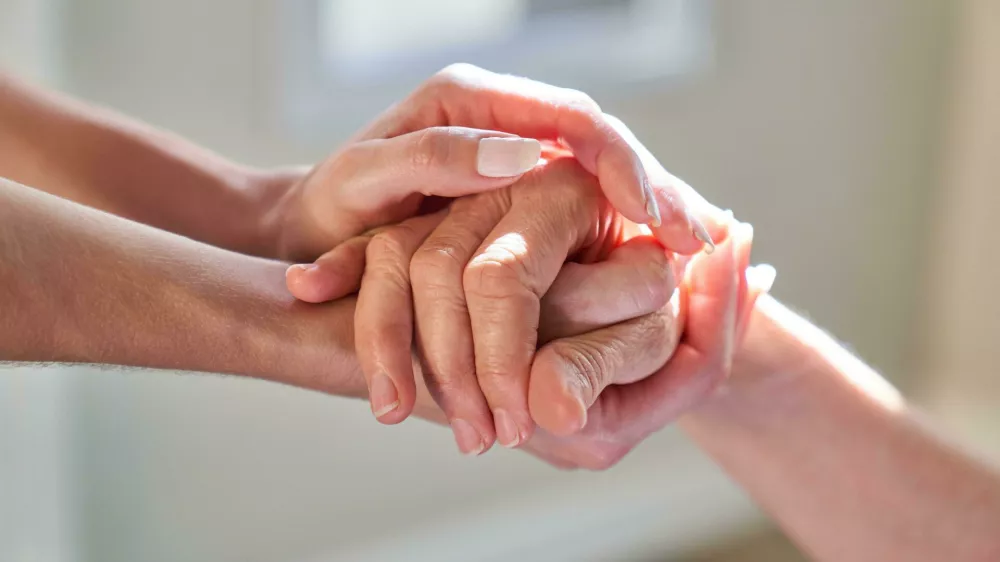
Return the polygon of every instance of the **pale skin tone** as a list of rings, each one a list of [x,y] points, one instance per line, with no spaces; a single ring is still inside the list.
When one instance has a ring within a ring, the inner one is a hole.
[[[744,487],[806,551],[819,560],[996,560],[1000,555],[1000,480],[995,471],[926,429],[884,381],[830,338],[765,295],[766,288],[744,273],[750,245],[743,228],[704,218],[719,250],[695,258],[682,289],[684,306],[667,308],[670,263],[655,243],[616,241],[588,275],[593,293],[572,295],[579,282],[561,282],[580,268],[564,266],[551,281],[552,262],[562,263],[568,250],[533,248],[543,257],[518,283],[548,285],[538,304],[538,344],[587,339],[594,362],[555,361],[538,381],[579,380],[587,420],[582,430],[563,437],[539,430],[523,446],[558,466],[610,467],[646,436],[674,419]],[[384,221],[406,220],[415,208],[410,200],[372,198],[351,211],[362,218],[343,232],[329,233],[304,218],[290,230],[269,210],[295,207],[298,172],[264,173],[237,166],[176,139],[58,102],[39,103],[32,91],[6,86],[0,96],[0,176],[158,227],[137,224],[6,181],[0,183],[0,356],[9,360],[80,361],[243,374],[343,395],[367,397],[368,381],[355,352],[355,298],[319,305],[295,302],[285,289],[285,263],[266,258],[310,259]],[[331,276],[325,268],[291,271],[287,281],[320,299],[358,280],[358,271]],[[639,380],[613,358],[620,345],[635,352],[659,346],[671,360]],[[616,279],[615,286],[639,299],[627,317],[597,303],[590,311],[567,303],[600,302],[607,292],[600,279]],[[676,251],[696,251],[688,222],[668,221],[668,211],[655,236]],[[441,421],[447,420],[425,390],[421,361],[412,364],[416,414]],[[550,228],[593,219],[588,208],[560,203],[580,196],[574,191],[548,203],[567,212],[551,213]],[[396,138],[433,126],[487,127],[472,116],[469,122],[429,123],[418,119],[405,128],[383,128],[377,136]],[[606,196],[630,221],[647,222],[640,194]],[[664,294],[650,295],[646,283],[629,284],[641,262],[663,277]],[[467,177],[474,164],[448,160],[432,177]],[[565,186],[567,170],[544,168],[528,179]],[[519,184],[522,175],[503,180],[479,178],[475,192]],[[594,156],[576,142],[582,168],[593,173]],[[609,190],[602,176],[580,190]],[[644,157],[645,175],[666,178]],[[320,193],[337,175],[305,191]],[[659,329],[627,330],[638,321]],[[673,246],[669,237],[679,233],[688,238]],[[530,137],[532,131],[496,128]],[[378,326],[378,314],[363,319]]]

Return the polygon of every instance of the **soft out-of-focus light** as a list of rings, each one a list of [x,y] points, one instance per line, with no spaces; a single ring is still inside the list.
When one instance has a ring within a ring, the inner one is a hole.
[[[526,0],[323,0],[321,12],[321,35],[326,53],[341,58],[359,60],[375,60],[397,56],[409,56],[416,50],[435,52],[465,45],[486,43],[497,40],[513,32],[524,17]]]

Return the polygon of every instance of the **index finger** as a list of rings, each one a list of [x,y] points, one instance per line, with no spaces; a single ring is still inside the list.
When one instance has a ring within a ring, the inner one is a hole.
[[[704,238],[706,231],[697,218],[689,212],[684,199],[659,197],[655,195],[642,161],[625,136],[608,121],[597,103],[584,93],[515,76],[496,74],[471,65],[461,64],[448,67],[433,78],[421,89],[361,135],[362,139],[390,137],[437,125],[457,125],[503,131],[537,139],[556,140],[569,146],[583,167],[598,178],[602,189],[609,200],[624,216],[637,223],[649,223],[656,227],[658,237],[672,251],[687,254],[695,253],[712,240]]]

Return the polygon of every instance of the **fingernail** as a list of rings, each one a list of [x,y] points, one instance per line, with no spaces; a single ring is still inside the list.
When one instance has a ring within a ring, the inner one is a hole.
[[[716,246],[707,229],[699,219],[689,213],[688,212],[687,218],[693,234],[695,238],[705,244],[704,251],[708,254],[715,252]]]
[[[286,277],[291,271],[307,272],[318,268],[317,264],[294,264],[289,267],[286,271]]]
[[[497,440],[503,447],[512,448],[518,446],[521,441],[521,437],[520,432],[512,416],[504,410],[501,409],[494,412],[494,420],[497,432]]]
[[[370,389],[370,399],[372,412],[376,418],[380,418],[393,411],[399,406],[398,394],[395,386],[391,379],[384,373],[378,373],[372,378]]]
[[[652,188],[647,179],[643,178],[642,191],[643,189],[643,197],[645,204],[645,209],[651,220],[649,224],[654,227],[659,227],[662,223],[662,217]]]
[[[776,279],[776,268],[769,264],[759,264],[748,269],[747,274],[747,284],[759,290],[762,295],[770,292]]]
[[[476,456],[482,453],[485,448],[485,444],[479,432],[470,424],[464,420],[460,419],[454,419],[450,424],[454,434],[456,442],[462,454],[468,456]]]
[[[536,166],[541,156],[541,144],[538,140],[516,137],[492,137],[479,140],[477,159],[477,171],[481,176],[494,178],[518,176],[527,172]]]

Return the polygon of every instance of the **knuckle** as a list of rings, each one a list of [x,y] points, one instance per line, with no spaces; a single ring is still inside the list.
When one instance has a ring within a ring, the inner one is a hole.
[[[475,367],[471,359],[466,358],[465,354],[447,353],[449,354],[436,353],[434,358],[427,358],[433,362],[434,368],[425,372],[425,378],[431,390],[442,396],[462,396],[468,394],[476,384],[472,382],[471,386],[469,381],[476,381]]]
[[[503,249],[495,249],[492,255],[483,255],[475,257],[463,270],[463,287],[468,294],[485,299],[498,299],[507,298],[521,294],[525,288],[521,283],[524,272],[522,264],[516,256]],[[506,254],[506,258],[494,254]]]
[[[411,276],[423,284],[439,284],[448,280],[458,278],[464,266],[457,247],[449,243],[439,240],[429,242],[416,251],[410,266]]]
[[[516,194],[535,210],[550,209],[563,220],[579,220],[599,213],[605,207],[601,204],[605,200],[597,178],[588,172],[574,159],[561,159],[552,162],[539,173],[532,177],[529,189],[521,189]]]
[[[363,142],[358,142],[349,144],[338,151],[336,157],[323,162],[320,166],[330,166],[326,171],[327,175],[336,177],[341,170],[346,170],[357,169],[369,159],[370,151],[370,144]]]
[[[434,74],[430,79],[425,82],[425,90],[431,93],[438,93],[461,88],[464,83],[477,73],[485,72],[477,66],[467,63],[453,63],[446,66]]]
[[[500,217],[509,210],[512,205],[512,188],[509,186],[477,194],[464,196],[454,200],[450,207],[450,212],[458,216],[481,218],[486,221],[493,220],[488,217]]]
[[[376,316],[359,315],[355,324],[356,340],[375,346],[395,345],[411,328],[410,324],[394,315],[390,316],[384,314]]]
[[[504,388],[514,384],[516,380],[509,367],[511,362],[506,358],[493,357],[485,359],[479,359],[476,366],[475,372],[475,376],[479,383],[480,387],[487,391]]]
[[[579,90],[566,88],[564,92],[565,99],[564,106],[567,110],[584,114],[589,117],[594,116],[603,116],[600,106],[591,96]]]
[[[408,256],[409,252],[407,246],[405,229],[401,227],[398,227],[376,233],[371,239],[367,247],[367,251],[366,258],[371,262],[377,262],[385,260],[400,262]]]
[[[417,170],[431,169],[448,165],[452,157],[452,143],[445,127],[431,127],[418,132],[410,157],[413,168]]]

